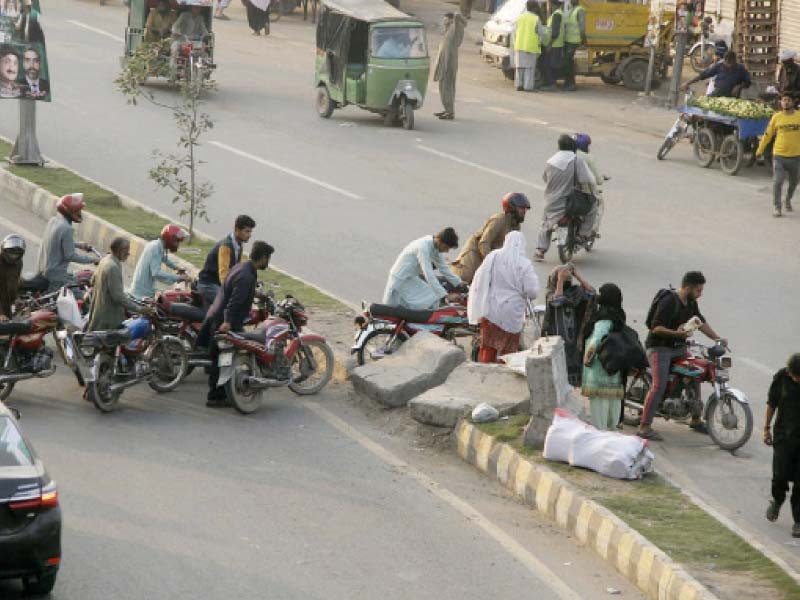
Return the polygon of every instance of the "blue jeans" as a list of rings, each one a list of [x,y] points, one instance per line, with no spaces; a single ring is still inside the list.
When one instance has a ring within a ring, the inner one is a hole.
[[[210,307],[213,303],[219,290],[220,290],[220,286],[216,284],[212,284],[197,282],[197,290],[203,297],[206,303],[207,307]]]
[[[781,208],[781,198],[784,181],[788,178],[789,182],[785,203],[789,206],[794,193],[800,178],[800,156],[796,157],[788,157],[773,155],[773,196],[774,206],[777,210]]]

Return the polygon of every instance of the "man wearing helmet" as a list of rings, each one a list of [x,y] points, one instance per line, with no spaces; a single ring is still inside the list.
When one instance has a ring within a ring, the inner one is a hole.
[[[601,173],[592,154],[590,152],[591,139],[589,135],[585,133],[576,133],[575,138],[577,148],[576,155],[585,162],[594,177],[594,183],[589,182],[581,184],[581,190],[593,194],[597,201],[595,207],[590,211],[589,216],[593,221],[593,228],[592,235],[597,238],[600,238],[599,230],[602,217],[604,211],[603,188],[602,189],[603,181],[609,179]]]
[[[48,291],[53,291],[73,281],[74,277],[68,272],[69,263],[98,264],[99,260],[95,258],[77,253],[76,249],[88,251],[91,247],[83,242],[74,242],[73,235],[72,222],[82,222],[82,210],[85,206],[82,193],[74,193],[63,196],[57,203],[58,214],[50,219],[44,231],[42,244],[39,250],[37,272],[48,280],[49,284]]]
[[[17,298],[19,282],[23,264],[23,258],[26,248],[25,240],[20,235],[12,234],[5,237],[0,244],[0,322],[9,320],[12,316],[14,304]]]
[[[530,208],[530,202],[524,194],[516,192],[512,192],[505,195],[501,201],[503,212],[491,216],[478,231],[472,235],[452,265],[453,270],[464,282],[471,283],[475,273],[485,258],[491,251],[501,248],[507,234],[511,231],[518,231],[525,218],[526,213]]]
[[[145,247],[135,269],[129,293],[138,300],[155,296],[157,281],[170,285],[180,281],[190,281],[190,277],[169,258],[168,254],[177,252],[181,242],[188,238],[188,233],[178,225],[170,224],[163,227],[159,238],[151,241]],[[163,264],[179,273],[175,274],[166,272],[161,269]]]

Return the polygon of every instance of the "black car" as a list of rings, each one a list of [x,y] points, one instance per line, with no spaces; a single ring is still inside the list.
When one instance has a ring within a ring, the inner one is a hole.
[[[18,424],[19,414],[0,402],[0,579],[21,578],[26,591],[31,594],[47,594],[54,587],[61,557],[61,514],[55,482],[50,479],[42,462],[22,434]]]

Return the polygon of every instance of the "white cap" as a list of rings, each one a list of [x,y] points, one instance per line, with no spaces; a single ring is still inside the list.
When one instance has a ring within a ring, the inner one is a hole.
[[[786,49],[781,51],[779,55],[779,60],[782,62],[793,59],[797,56],[797,52],[793,50]]]

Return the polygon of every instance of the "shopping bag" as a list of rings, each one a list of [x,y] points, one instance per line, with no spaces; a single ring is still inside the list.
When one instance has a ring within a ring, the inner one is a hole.
[[[63,287],[58,296],[57,301],[57,312],[60,320],[64,323],[78,329],[82,328],[84,324],[84,320],[77,302],[71,290],[67,287]]]

